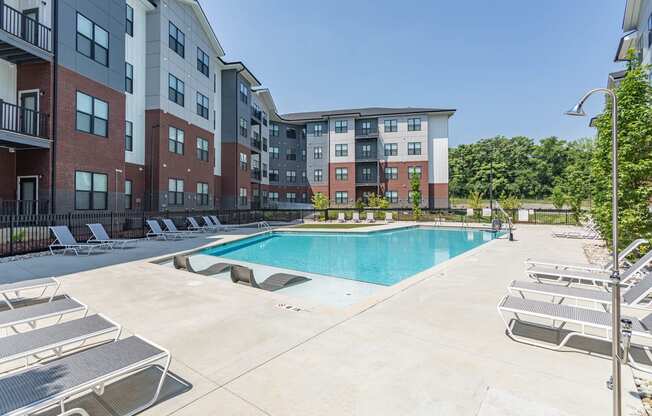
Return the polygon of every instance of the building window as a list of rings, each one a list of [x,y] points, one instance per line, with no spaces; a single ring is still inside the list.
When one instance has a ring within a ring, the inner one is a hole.
[[[289,171],[286,171],[286,181],[289,183],[296,183],[296,171],[291,170],[287,170]]]
[[[210,59],[209,57],[201,48],[197,47],[197,67],[198,71],[205,75],[207,77],[209,77],[209,67]]]
[[[264,126],[268,126],[268,124],[267,113],[264,111],[262,111],[262,123]]]
[[[125,180],[124,190],[125,200],[125,209],[129,210],[133,208],[133,184],[131,180]]]
[[[108,113],[108,103],[95,97],[92,97],[81,92],[77,92],[76,97],[76,129],[80,131],[104,137],[107,137]]]
[[[108,175],[99,173],[80,171],[75,171],[75,210],[106,210],[108,199]]]
[[[391,120],[384,120],[384,132],[397,132],[398,130],[397,122],[396,118]]]
[[[184,181],[181,179],[169,178],[168,193],[168,205],[184,205]]]
[[[239,193],[239,204],[242,205],[247,205],[248,202],[247,197],[247,188],[240,188]]]
[[[307,176],[306,171],[302,171],[301,174],[301,183],[303,184],[307,183]]]
[[[271,190],[268,194],[269,202],[278,202],[278,197],[279,199],[278,192],[271,192]]]
[[[384,155],[387,156],[397,156],[398,154],[398,144],[396,143],[388,143],[384,145]]]
[[[203,161],[208,161],[209,159],[209,144],[208,140],[201,138],[199,138],[198,136],[196,145],[197,155],[197,159]]]
[[[294,192],[287,192],[286,195],[286,201],[292,203],[296,202],[296,193]]]
[[[367,167],[363,167],[361,171],[361,180],[364,182],[368,182],[372,181],[372,172],[371,168]]]
[[[296,149],[292,147],[288,147],[286,150],[286,160],[290,160],[295,161],[296,159]]]
[[[268,149],[268,139],[265,137],[263,137],[262,140],[262,150],[266,152]]]
[[[197,185],[197,201],[198,205],[202,205],[204,206],[209,204],[209,187],[208,183],[198,182]]]
[[[420,179],[422,172],[422,170],[420,166],[416,166],[414,167],[408,167],[408,175],[409,179],[411,179],[415,176],[419,177]]]
[[[398,178],[398,168],[396,167],[385,167],[384,171],[384,175],[386,180],[397,180]]]
[[[343,181],[348,180],[348,168],[336,168],[335,171],[336,180],[338,180]]]
[[[279,135],[279,126],[276,124],[270,123],[270,136],[274,137],[278,137]]]
[[[372,147],[371,144],[362,144],[360,150],[360,157],[363,158],[371,158]]]
[[[307,157],[306,150],[307,149],[302,149],[301,152],[301,160],[304,161],[306,160],[306,155]]]
[[[421,129],[421,119],[419,118],[409,118],[407,121],[408,127],[408,131],[420,131]]]
[[[335,133],[346,133],[348,129],[348,121],[346,120],[337,120],[339,121],[335,121]]]
[[[323,135],[323,125],[321,124],[315,124],[314,126],[313,135],[318,137]]]
[[[344,157],[344,156],[348,156],[348,145],[346,144],[336,144],[335,147],[335,156]]]
[[[263,178],[267,178],[268,174],[268,165],[266,163],[262,163],[262,176]]]
[[[286,131],[286,136],[287,138],[296,139],[296,129],[292,128],[287,128]]]
[[[133,66],[130,64],[126,62],[125,65],[125,91],[129,93],[133,93]]]
[[[273,182],[278,182],[279,180],[279,173],[278,169],[270,169],[269,172],[269,180]]]
[[[126,121],[125,126],[125,150],[128,151],[133,151],[133,123],[129,121]]]
[[[396,191],[387,191],[385,192],[385,196],[389,201],[391,203],[398,203],[398,192]]]
[[[313,158],[316,159],[322,159],[323,157],[323,148],[320,146],[316,147],[315,147],[313,151]]]
[[[185,103],[185,83],[173,75],[169,73],[169,83],[168,96],[170,101],[174,102],[183,107]]]
[[[82,54],[105,66],[108,66],[109,44],[109,37],[108,32],[79,13],[77,13],[77,51]]]
[[[419,142],[409,142],[408,145],[408,155],[421,155],[421,143]]]
[[[168,148],[171,153],[175,153],[180,155],[184,155],[184,145],[185,139],[183,130],[170,126],[169,129],[168,144]]]
[[[336,191],[335,195],[337,204],[344,204],[348,203],[348,192],[344,191]]]
[[[247,104],[248,103],[248,99],[249,93],[247,86],[243,83],[240,83],[239,88],[239,93],[240,99],[243,103]]]
[[[360,134],[362,135],[366,135],[371,134],[372,127],[371,126],[371,121],[362,121],[361,124]]]
[[[131,36],[133,37],[134,14],[134,11],[132,7],[127,4],[126,7],[126,33]]]
[[[278,147],[270,146],[269,148],[270,158],[273,159],[279,159],[279,149]]]
[[[197,114],[202,117],[206,119],[209,119],[209,98],[205,96],[199,92],[197,92]]]
[[[323,170],[321,169],[318,169],[314,170],[314,181],[317,182],[322,182],[323,180]]]
[[[248,166],[248,159],[247,154],[243,153],[240,153],[239,161],[240,169],[244,171],[246,171]]]
[[[185,37],[184,33],[180,30],[170,20],[169,25],[169,48],[176,52],[180,56],[185,59]]]
[[[241,136],[248,137],[248,124],[246,119],[242,117],[240,117],[239,124],[239,131]]]

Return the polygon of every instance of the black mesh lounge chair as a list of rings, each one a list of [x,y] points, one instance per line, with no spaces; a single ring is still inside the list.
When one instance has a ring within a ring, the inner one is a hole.
[[[197,270],[191,265],[190,261],[190,257],[186,255],[176,255],[173,260],[174,268],[181,270],[185,270],[194,273],[206,276],[209,276],[222,273],[229,270],[233,265],[229,263],[216,263],[203,270]]]
[[[273,274],[264,281],[259,284],[255,279],[253,270],[244,266],[236,265],[231,266],[231,280],[235,283],[240,283],[248,285],[252,287],[269,291],[274,291],[305,282],[310,280],[309,278],[302,276],[280,273]]]

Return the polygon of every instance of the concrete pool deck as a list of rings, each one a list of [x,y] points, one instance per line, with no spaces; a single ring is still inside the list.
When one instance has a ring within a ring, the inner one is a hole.
[[[611,413],[611,392],[604,387],[611,368],[610,360],[580,351],[555,352],[518,343],[508,338],[495,308],[512,279],[525,279],[523,261],[529,257],[554,257],[570,261],[585,261],[581,240],[553,239],[549,232],[556,227],[524,225],[516,233],[517,241],[495,240],[438,266],[419,279],[401,282],[347,308],[324,307],[318,304],[304,304],[289,293],[271,293],[233,284],[228,280],[201,277],[141,260],[67,274],[62,280],[62,289],[124,325],[128,329],[170,349],[173,359],[172,370],[194,386],[191,390],[151,408],[143,414],[184,416],[203,414],[254,415],[606,415]],[[57,256],[0,264],[0,277],[13,280],[12,273],[50,272],[72,261],[83,261],[83,257]],[[623,367],[625,415],[645,414],[634,392],[631,369]],[[178,243],[163,243],[169,252],[188,250],[213,241],[209,236]],[[240,238],[240,232],[232,231],[222,241]],[[300,306],[297,312],[282,305]]]

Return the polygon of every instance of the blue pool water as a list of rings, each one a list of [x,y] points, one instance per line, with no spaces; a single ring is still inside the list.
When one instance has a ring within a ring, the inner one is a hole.
[[[391,285],[485,243],[496,237],[493,233],[477,230],[415,228],[367,233],[332,233],[274,232],[207,249],[202,253],[229,259],[356,280],[381,285]]]

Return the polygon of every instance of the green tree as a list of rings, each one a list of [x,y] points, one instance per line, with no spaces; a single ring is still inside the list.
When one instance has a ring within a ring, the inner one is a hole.
[[[652,192],[652,89],[647,74],[648,68],[641,66],[630,50],[631,59],[626,75],[616,90],[619,105],[618,114],[619,210],[619,240],[624,246],[636,238],[652,238],[652,218],[648,209]],[[603,235],[607,240],[611,241],[611,156],[611,104],[608,100],[605,112],[597,118],[596,123],[598,130],[594,155],[591,165],[594,184],[593,189],[593,214]]]
[[[562,187],[561,182],[553,188],[551,196],[551,201],[553,205],[556,209],[562,209],[566,202],[566,195]]]
[[[411,199],[413,215],[417,221],[421,216],[421,202],[422,196],[420,186],[421,186],[420,181],[420,174],[413,174],[410,180]]]
[[[312,197],[311,201],[315,209],[320,210],[324,210],[329,208],[329,199],[320,192],[316,193]]]
[[[471,191],[473,192],[470,192],[467,199],[467,203],[468,207],[473,209],[474,210],[478,210],[482,208],[482,195],[481,193],[476,191]]]

